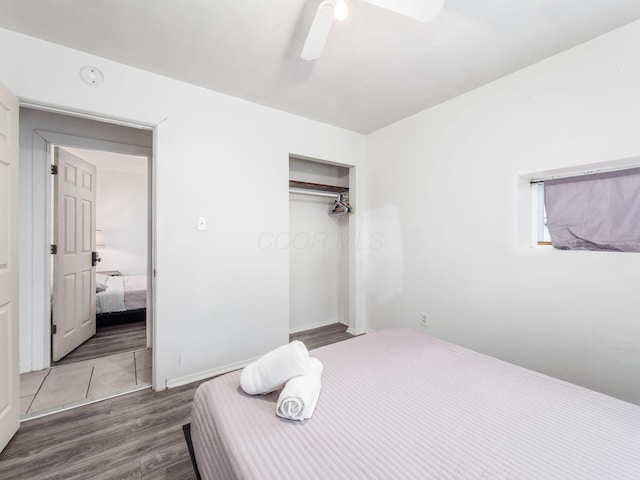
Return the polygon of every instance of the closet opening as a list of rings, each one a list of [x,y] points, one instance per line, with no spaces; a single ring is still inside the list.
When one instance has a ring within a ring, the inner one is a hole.
[[[349,167],[291,156],[289,160],[289,260],[290,278],[289,333],[294,334],[332,325],[341,330],[347,330],[350,324],[350,222],[355,212],[349,201]]]

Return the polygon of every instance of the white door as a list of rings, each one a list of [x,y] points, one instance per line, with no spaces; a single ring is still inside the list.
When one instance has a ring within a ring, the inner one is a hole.
[[[57,173],[54,177],[54,203],[53,238],[58,252],[54,254],[52,356],[54,361],[59,360],[91,337],[96,333],[95,280],[95,270],[92,266],[92,253],[95,249],[96,209],[96,167],[60,148],[55,146],[54,155],[54,163],[57,167]]]
[[[18,124],[19,107],[17,99],[0,83],[0,451],[4,448],[19,428],[20,416],[18,314]]]

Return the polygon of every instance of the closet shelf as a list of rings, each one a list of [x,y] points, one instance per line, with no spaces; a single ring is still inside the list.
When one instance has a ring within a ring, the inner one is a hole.
[[[349,188],[347,187],[314,183],[291,180],[289,182],[289,187],[291,188],[308,190],[322,192],[336,193],[336,194],[349,192]]]

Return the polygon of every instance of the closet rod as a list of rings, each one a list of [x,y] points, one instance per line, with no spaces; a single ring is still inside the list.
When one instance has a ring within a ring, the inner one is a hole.
[[[338,194],[337,193],[333,193],[318,191],[306,190],[293,188],[289,188],[289,193],[293,193],[300,194],[316,196],[329,197],[336,198]]]
[[[322,184],[307,182],[293,180],[289,180],[289,188],[318,191],[334,193],[345,193],[349,191],[349,187],[345,187],[341,186],[333,185]]]

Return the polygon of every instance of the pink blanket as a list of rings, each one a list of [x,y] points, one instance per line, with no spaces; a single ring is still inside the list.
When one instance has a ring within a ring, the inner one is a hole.
[[[524,479],[637,480],[640,476],[640,407],[548,376],[530,371],[408,329],[389,329],[311,351],[324,365],[322,392],[313,417],[304,423],[281,419],[274,414],[278,393],[252,398],[239,390],[239,370],[202,384],[195,394],[192,416],[192,437],[200,472],[204,480],[371,479]]]

